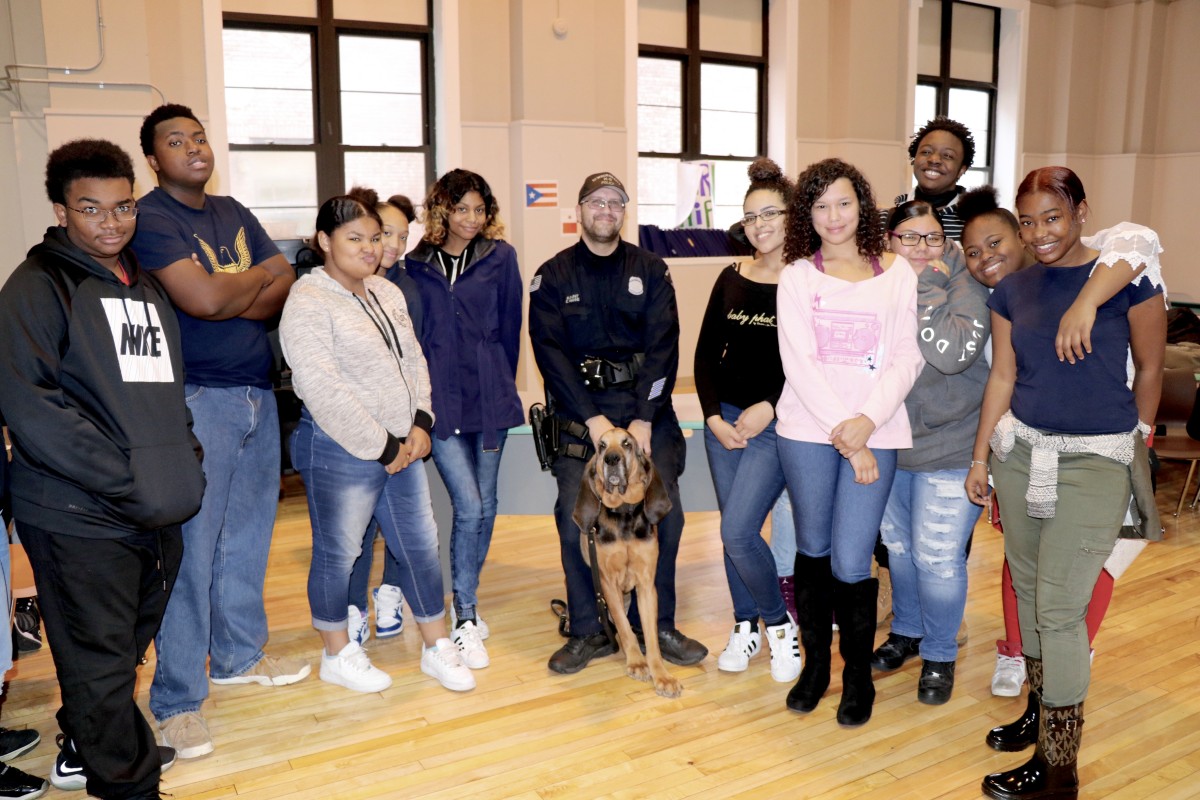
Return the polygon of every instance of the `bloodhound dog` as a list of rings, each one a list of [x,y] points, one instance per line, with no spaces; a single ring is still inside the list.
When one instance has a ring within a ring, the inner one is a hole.
[[[626,429],[614,428],[601,435],[596,453],[586,466],[573,518],[580,529],[584,559],[590,563],[587,533],[595,527],[596,554],[602,593],[617,630],[619,644],[626,654],[628,676],[643,681],[652,680],[656,694],[666,697],[677,697],[683,692],[680,682],[669,674],[662,659],[658,640],[655,580],[658,557],[657,524],[671,510],[672,504],[650,458],[644,454],[633,436]],[[624,593],[636,589],[646,648],[644,656],[625,613]]]

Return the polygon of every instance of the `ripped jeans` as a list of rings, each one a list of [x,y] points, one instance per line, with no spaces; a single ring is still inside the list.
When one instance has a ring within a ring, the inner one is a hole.
[[[982,510],[966,497],[964,483],[968,470],[946,470],[934,472],[912,472],[898,468],[881,525],[882,542],[887,547],[893,592],[892,602],[894,615],[890,631],[899,635],[921,639],[920,654],[925,661],[954,662],[957,656],[956,634],[963,616],[967,594],[966,545]]]

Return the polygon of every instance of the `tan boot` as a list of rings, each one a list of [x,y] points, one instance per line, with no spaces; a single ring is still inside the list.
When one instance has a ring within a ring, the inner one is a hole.
[[[882,627],[893,617],[892,610],[892,584],[890,578],[890,570],[880,566],[877,571],[879,586],[878,595],[876,603],[876,627]]]

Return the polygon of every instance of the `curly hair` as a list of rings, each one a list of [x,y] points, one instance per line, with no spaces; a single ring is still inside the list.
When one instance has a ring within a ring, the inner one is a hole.
[[[975,142],[971,131],[962,123],[944,116],[937,116],[930,120],[913,135],[908,149],[908,153],[911,163],[915,162],[915,158],[921,142],[929,133],[940,130],[948,132],[960,140],[963,147],[963,168],[968,169],[972,166],[976,150]]]
[[[486,181],[482,176],[464,169],[455,169],[442,176],[430,188],[423,205],[422,223],[425,227],[423,241],[439,246],[445,242],[448,234],[448,220],[454,208],[468,192],[475,191],[481,196],[486,209],[486,217],[481,233],[485,239],[504,239],[505,227],[499,216],[499,205]]]
[[[1069,214],[1074,215],[1079,204],[1085,200],[1086,196],[1082,182],[1071,169],[1061,166],[1048,166],[1033,170],[1023,179],[1017,190],[1015,201],[1017,205],[1025,195],[1041,192],[1045,192],[1059,197],[1064,203]]]
[[[748,166],[747,171],[750,181],[745,197],[756,191],[764,190],[773,191],[780,195],[785,206],[791,201],[795,188],[795,183],[785,176],[778,164],[768,157],[759,157]]]
[[[143,154],[147,156],[154,154],[154,141],[156,128],[158,124],[164,121],[177,118],[184,118],[192,120],[203,127],[194,113],[189,107],[179,104],[165,104],[156,108],[145,117],[141,125],[139,136]]]
[[[788,262],[812,256],[821,246],[821,240],[812,223],[812,207],[837,179],[847,178],[853,186],[859,203],[859,220],[855,236],[857,250],[864,258],[877,257],[883,253],[883,239],[882,222],[870,184],[855,167],[837,158],[830,158],[812,164],[804,170],[796,180],[796,188],[788,207],[787,227],[784,248],[784,259]]]
[[[132,193],[134,170],[131,158],[121,147],[107,140],[95,139],[76,139],[60,146],[49,155],[46,167],[45,186],[48,198],[53,203],[65,205],[68,186],[76,180],[86,178],[109,179],[128,179]]]
[[[1018,237],[1020,230],[1018,221],[1012,212],[1000,206],[998,200],[998,192],[993,186],[985,185],[965,192],[960,196],[954,208],[963,224],[964,238],[966,230],[974,220],[987,217],[995,217],[1006,223]]]

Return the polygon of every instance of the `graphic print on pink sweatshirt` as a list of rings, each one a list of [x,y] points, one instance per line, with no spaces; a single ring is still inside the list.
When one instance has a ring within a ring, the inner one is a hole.
[[[882,327],[877,313],[823,309],[818,307],[820,303],[819,298],[813,307],[813,321],[816,338],[818,359],[825,364],[876,369],[878,362],[878,348]]]

